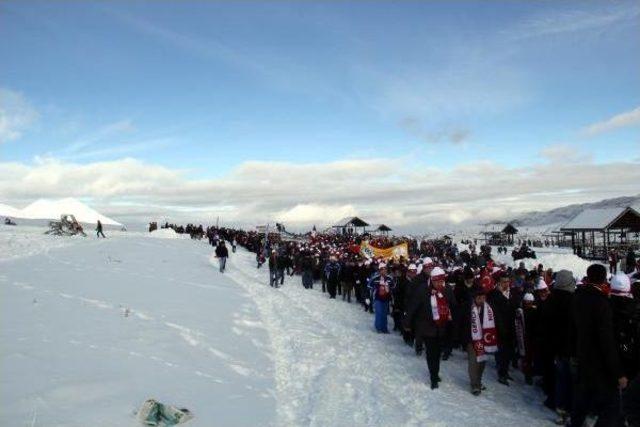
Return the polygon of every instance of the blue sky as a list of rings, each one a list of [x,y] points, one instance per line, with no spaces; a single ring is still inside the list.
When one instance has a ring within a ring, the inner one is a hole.
[[[498,2],[382,2],[184,2],[62,2],[6,1],[0,3],[0,87],[3,91],[4,125],[0,125],[0,161],[34,173],[43,163],[78,169],[128,159],[179,173],[189,183],[233,179],[245,163],[255,161],[289,164],[326,164],[329,169],[336,162],[386,158],[415,173],[435,167],[447,174],[461,167],[486,163],[520,173],[541,163],[556,162],[568,152],[588,163],[636,162],[640,154],[640,110],[640,46],[640,4],[636,2]],[[126,200],[130,192],[108,196],[104,204]],[[271,213],[282,213],[297,206],[290,200]],[[586,187],[579,189],[586,199],[602,196]],[[369,204],[355,205],[354,210],[375,210]],[[0,190],[0,195],[11,202],[18,197]],[[330,207],[336,202],[319,198],[318,203]],[[626,186],[612,189],[612,194],[629,191]],[[101,195],[89,192],[75,196],[93,198]],[[200,200],[193,205],[214,205],[213,201]],[[408,179],[388,174],[386,181]],[[589,132],[589,126],[603,125]]]

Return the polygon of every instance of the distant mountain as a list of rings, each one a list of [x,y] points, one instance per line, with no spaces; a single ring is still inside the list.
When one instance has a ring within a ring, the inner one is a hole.
[[[110,218],[103,215],[76,199],[72,198],[65,198],[63,199],[53,200],[41,199],[34,202],[23,209],[17,209],[7,205],[0,204],[0,216],[6,216],[14,218],[36,220],[54,220],[59,219],[62,214],[72,214],[79,222],[84,223],[94,224],[99,220],[105,225],[121,226],[122,224]]]
[[[509,221],[516,226],[542,226],[552,224],[563,224],[573,218],[581,212],[587,209],[596,209],[633,206],[637,209],[640,207],[640,194],[635,196],[628,196],[602,200],[597,202],[580,204],[575,204],[562,207],[547,211],[537,211],[524,213]]]

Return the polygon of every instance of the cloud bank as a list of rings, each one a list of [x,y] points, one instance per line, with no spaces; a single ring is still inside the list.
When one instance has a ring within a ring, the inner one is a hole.
[[[637,193],[640,171],[638,162],[594,163],[589,161],[561,164],[556,159],[520,168],[509,168],[490,161],[481,161],[462,165],[448,170],[427,166],[420,167],[401,159],[368,159],[302,164],[254,161],[242,163],[225,176],[214,179],[189,179],[184,171],[127,158],[115,161],[78,164],[52,159],[40,159],[33,164],[0,162],[0,201],[20,207],[37,198],[75,197],[92,200],[105,214],[120,220],[142,222],[162,218],[213,222],[219,216],[227,223],[246,225],[279,221],[302,227],[328,225],[346,215],[361,215],[371,222],[417,230],[436,225],[493,219],[531,210],[541,210],[572,203]]]

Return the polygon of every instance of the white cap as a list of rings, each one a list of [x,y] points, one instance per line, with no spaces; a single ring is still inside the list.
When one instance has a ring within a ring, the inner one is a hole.
[[[630,279],[626,274],[616,274],[611,280],[611,294],[626,295],[624,296],[630,295],[631,288],[631,284]]]
[[[427,258],[424,258],[422,264],[425,265],[434,264],[433,260],[429,257],[425,257]]]
[[[526,302],[534,302],[534,296],[530,293],[525,293],[524,298],[523,296],[523,301]]]
[[[417,271],[417,268],[415,264],[409,264],[408,269],[409,270],[413,271]]]
[[[435,278],[441,276],[443,279],[446,275],[446,274],[444,270],[442,268],[438,267],[434,267],[430,274],[431,279],[432,278]]]
[[[535,287],[535,290],[538,291],[548,289],[546,282],[542,279],[541,278]]]
[[[386,263],[382,262],[380,262],[378,266],[379,269],[382,269],[387,267]]]

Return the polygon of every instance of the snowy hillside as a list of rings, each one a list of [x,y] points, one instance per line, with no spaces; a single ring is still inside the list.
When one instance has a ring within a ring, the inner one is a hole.
[[[121,226],[122,224],[99,213],[85,204],[73,198],[63,198],[65,199],[53,200],[40,199],[34,202],[23,209],[18,211],[14,217],[28,219],[48,219],[52,220],[59,219],[62,214],[73,214],[79,222],[85,223],[94,224],[99,220],[105,225]]]
[[[255,270],[254,256],[241,249],[229,259],[225,276],[217,272],[209,245],[189,239],[158,239],[142,233],[110,233],[108,239],[54,238],[17,227],[0,227],[0,325],[0,339],[3,343],[0,364],[2,379],[0,425],[135,426],[134,410],[148,397],[190,409],[196,417],[186,425],[363,426],[409,425],[469,426],[550,425],[553,415],[541,405],[542,397],[537,389],[525,385],[520,373],[510,388],[497,383],[494,363],[489,363],[485,376],[487,391],[477,398],[469,394],[466,355],[459,352],[441,366],[442,385],[436,392],[429,389],[425,359],[416,357],[398,335],[378,335],[372,329],[372,316],[355,305],[329,299],[318,290],[303,290],[297,277],[287,278],[284,287],[275,290],[267,286],[268,269]]]
[[[540,212],[540,211],[524,213],[512,219],[510,222],[517,226],[540,226],[554,224],[564,224],[586,209],[595,209],[634,206],[640,209],[640,195],[607,199],[592,203],[576,204],[562,207],[547,211]]]

